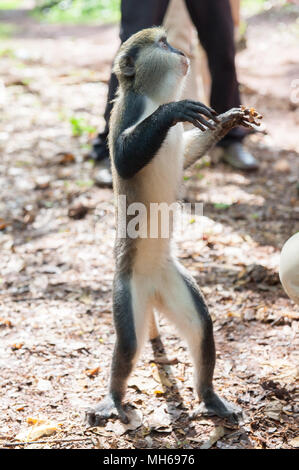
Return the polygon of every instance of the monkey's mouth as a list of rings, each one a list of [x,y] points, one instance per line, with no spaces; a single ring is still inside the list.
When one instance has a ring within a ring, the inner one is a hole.
[[[183,75],[186,75],[189,69],[189,65],[190,63],[189,59],[185,56],[182,56],[181,58],[181,62]]]

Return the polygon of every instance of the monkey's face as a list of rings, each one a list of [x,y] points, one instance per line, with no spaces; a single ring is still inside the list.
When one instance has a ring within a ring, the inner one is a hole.
[[[114,69],[118,77],[121,87],[126,89],[130,88],[137,92],[150,97],[162,103],[174,99],[179,92],[185,76],[187,75],[189,67],[189,59],[180,51],[171,46],[167,41],[166,35],[163,28],[149,28],[141,31],[129,38],[122,46],[116,58]]]
[[[174,69],[178,67],[179,67],[179,72],[183,74],[183,76],[187,75],[189,68],[189,64],[190,62],[183,52],[171,46],[167,41],[167,38],[164,34],[158,41],[158,46],[167,53],[170,54],[169,59],[173,61],[173,65]],[[162,55],[161,59],[163,60],[164,58]],[[177,54],[174,57],[173,54]]]

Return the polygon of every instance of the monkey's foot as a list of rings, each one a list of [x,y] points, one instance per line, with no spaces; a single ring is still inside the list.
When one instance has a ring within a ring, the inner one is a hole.
[[[102,425],[104,420],[114,416],[118,416],[123,423],[128,424],[129,420],[127,415],[122,404],[115,402],[110,394],[109,394],[97,405],[95,407],[87,409],[85,415],[85,419],[89,426],[93,427],[97,426]]]
[[[223,399],[220,398],[216,393],[212,392],[213,393],[209,393],[209,397],[202,402],[192,415],[193,418],[199,414],[210,415],[215,415],[227,419],[230,423],[234,424],[238,424],[243,417],[241,409]]]

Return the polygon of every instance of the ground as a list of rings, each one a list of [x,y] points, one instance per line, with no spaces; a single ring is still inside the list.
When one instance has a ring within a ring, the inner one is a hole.
[[[194,274],[204,293],[213,318],[217,350],[215,388],[224,397],[242,407],[246,415],[239,428],[217,418],[189,418],[197,403],[192,387],[192,369],[185,345],[170,325],[161,319],[161,331],[166,354],[154,353],[148,344],[129,384],[127,399],[136,407],[132,430],[125,429],[117,420],[110,420],[106,426],[88,429],[83,421],[85,407],[96,402],[105,392],[114,338],[111,310],[111,286],[114,267],[113,259],[114,215],[112,190],[98,188],[94,183],[95,167],[85,158],[91,138],[101,127],[111,60],[118,46],[117,26],[64,26],[37,23],[23,11],[0,12],[3,37],[1,45],[0,120],[0,214],[1,274],[0,285],[1,385],[0,443],[2,447],[51,448],[242,448],[290,448],[298,446],[295,424],[295,388],[297,372],[296,341],[298,309],[285,295],[278,278],[279,254],[284,242],[299,229],[298,177],[299,173],[298,105],[293,87],[299,71],[296,55],[298,25],[295,7],[291,10],[271,9],[248,20],[247,48],[238,53],[237,62],[244,104],[257,108],[264,116],[264,130],[247,138],[247,145],[262,164],[258,173],[247,174],[205,159],[186,174],[183,184],[184,200],[204,203],[203,231],[190,238],[183,236],[178,243],[178,254],[183,264]],[[57,432],[27,444],[28,428],[40,419],[53,421]]]

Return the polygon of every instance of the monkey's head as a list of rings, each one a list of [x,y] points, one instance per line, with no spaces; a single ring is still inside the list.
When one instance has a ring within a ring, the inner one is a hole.
[[[172,47],[167,41],[166,32],[161,26],[142,30],[129,38],[126,42],[123,43],[115,60],[114,69],[120,84],[120,89],[126,91],[133,90],[138,93],[144,94],[162,103],[174,99],[179,92],[189,69],[189,59],[180,51]]]

